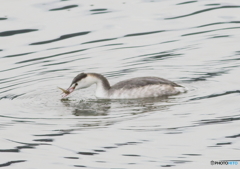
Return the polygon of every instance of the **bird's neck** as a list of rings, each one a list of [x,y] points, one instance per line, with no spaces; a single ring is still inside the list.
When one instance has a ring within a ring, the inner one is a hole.
[[[90,73],[90,75],[96,79],[96,89],[95,93],[96,97],[102,98],[106,98],[108,97],[108,93],[111,87],[108,81],[103,75],[95,73]]]

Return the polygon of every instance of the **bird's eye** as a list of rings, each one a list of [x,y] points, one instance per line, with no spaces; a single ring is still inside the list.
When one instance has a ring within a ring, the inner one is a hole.
[[[79,85],[77,84],[79,83],[75,83],[75,86]]]

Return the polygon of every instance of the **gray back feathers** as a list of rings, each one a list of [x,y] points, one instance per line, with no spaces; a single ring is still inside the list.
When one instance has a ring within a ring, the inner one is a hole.
[[[181,86],[173,82],[162,78],[156,77],[137,77],[139,78],[134,78],[122,81],[112,86],[111,89],[115,90],[118,89],[122,88],[127,89],[137,88],[142,87],[149,85],[169,85],[173,87],[181,87]]]

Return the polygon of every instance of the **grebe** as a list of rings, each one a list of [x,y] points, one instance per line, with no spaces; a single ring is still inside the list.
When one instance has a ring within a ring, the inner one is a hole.
[[[95,73],[79,73],[72,81],[70,87],[66,90],[60,88],[64,93],[63,97],[65,97],[71,93],[75,90],[79,89],[86,88],[96,83],[96,90],[95,94],[97,98],[114,99],[127,99],[138,98],[157,97],[174,95],[187,91],[184,87],[165,79],[157,77],[139,77],[126,80],[120,82],[112,86],[111,87],[108,81],[103,75]]]

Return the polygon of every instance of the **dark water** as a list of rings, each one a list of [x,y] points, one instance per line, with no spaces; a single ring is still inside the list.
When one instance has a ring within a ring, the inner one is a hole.
[[[240,123],[240,77],[240,50],[239,46],[240,36],[240,2],[231,0],[209,1],[211,0],[197,1],[136,0],[130,1],[82,1],[72,0],[52,1],[48,0],[36,1],[25,0],[21,1],[14,0],[10,1],[2,1],[0,7],[0,59],[1,63],[0,74],[0,167],[29,169],[56,168],[60,169],[81,167],[97,169],[122,168],[152,168],[168,167],[177,168],[212,168],[210,160],[240,160],[240,133],[239,129]],[[67,88],[73,77],[82,71],[100,73],[106,76],[112,84],[128,78],[153,75],[169,79],[187,87],[189,91],[183,94],[166,98],[126,100],[99,100],[94,97],[94,86],[74,93],[68,100],[61,100],[61,93],[56,86]]]

